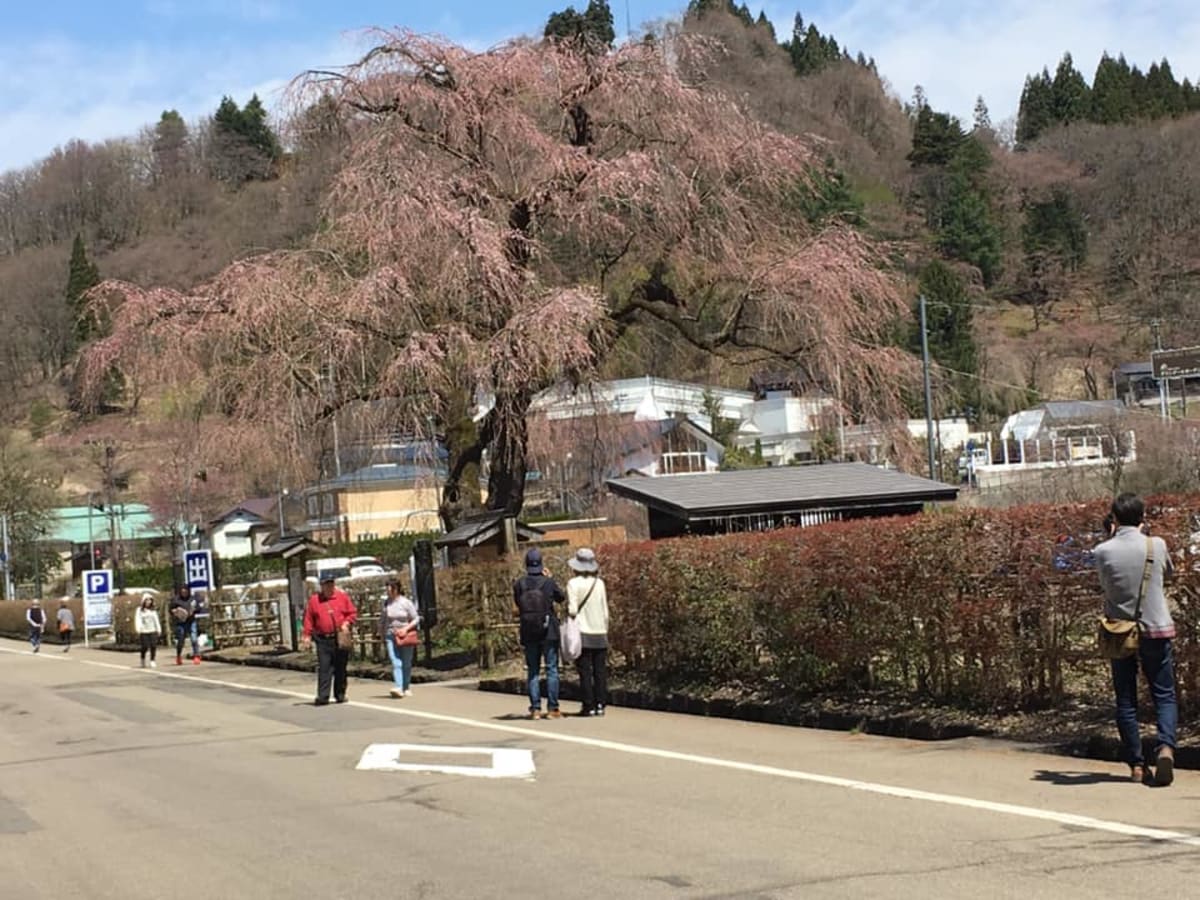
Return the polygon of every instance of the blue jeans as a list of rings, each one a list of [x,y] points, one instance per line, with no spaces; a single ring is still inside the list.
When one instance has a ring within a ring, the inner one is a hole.
[[[410,686],[414,657],[416,646],[406,646],[397,648],[394,640],[390,636],[385,641],[393,669],[394,686],[402,690],[408,690]]]
[[[198,641],[198,633],[196,621],[193,618],[190,622],[175,623],[176,651],[177,657],[181,657],[183,648],[186,640],[190,635],[193,656],[199,656]]]
[[[541,706],[539,677],[542,659],[545,658],[546,670],[548,709],[552,711],[559,709],[558,641],[546,640],[540,642],[527,644],[524,648],[527,667],[528,689],[530,704],[530,711],[540,711]]]
[[[1156,706],[1157,724],[1156,746],[1176,747],[1177,705],[1173,668],[1172,639],[1142,637],[1139,642],[1139,654],[1123,659],[1112,661],[1113,682],[1116,696],[1116,721],[1126,759],[1131,765],[1144,765],[1137,715],[1137,678],[1139,662],[1149,684],[1150,692]]]

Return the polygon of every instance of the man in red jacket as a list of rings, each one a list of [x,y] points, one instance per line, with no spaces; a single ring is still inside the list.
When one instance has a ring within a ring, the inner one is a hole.
[[[331,682],[336,703],[346,702],[347,670],[350,650],[339,648],[338,631],[351,632],[357,617],[357,611],[350,597],[336,586],[332,574],[321,578],[320,591],[310,596],[304,614],[302,647],[307,651],[315,639],[318,662],[318,685],[315,705],[321,706],[329,704]]]

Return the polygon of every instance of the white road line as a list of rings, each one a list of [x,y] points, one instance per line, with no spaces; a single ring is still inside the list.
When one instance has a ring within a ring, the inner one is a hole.
[[[584,746],[617,752],[812,783],[898,798],[996,813],[1055,823],[1066,826],[1200,848],[1200,835],[1153,828],[1032,807],[981,800],[964,796],[931,792],[734,760],[698,755],[627,743],[586,737],[393,706],[351,701],[346,705],[397,715]],[[94,666],[264,693],[308,700],[312,694],[271,687],[245,684],[160,670],[143,670],[122,665],[59,655],[47,657]],[[31,657],[31,652],[0,647],[0,652]]]

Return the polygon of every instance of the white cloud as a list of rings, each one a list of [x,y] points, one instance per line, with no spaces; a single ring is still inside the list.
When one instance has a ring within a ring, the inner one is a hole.
[[[924,86],[931,105],[970,121],[976,96],[983,95],[996,122],[1016,113],[1025,76],[1048,65],[1052,73],[1063,52],[1071,51],[1076,65],[1090,82],[1101,53],[1121,53],[1144,70],[1153,62],[1168,57],[1176,78],[1200,79],[1200,4],[1178,0],[1132,3],[1109,0],[974,0],[897,3],[884,0],[847,0],[836,14],[809,16],[823,33],[831,33],[843,44],[875,57],[880,72],[905,99],[917,84]],[[795,6],[774,1],[766,6],[781,38],[790,33]]]
[[[175,108],[188,120],[213,112],[225,93],[243,103],[255,92],[271,110],[278,107],[289,80],[308,68],[345,64],[356,56],[358,35],[348,34],[320,44],[286,43],[229,48],[168,48],[145,45],[117,48],[90,47],[58,39],[0,48],[0,135],[0,171],[30,164],[72,138],[94,141],[135,135],[142,126],[154,123],[164,109]]]

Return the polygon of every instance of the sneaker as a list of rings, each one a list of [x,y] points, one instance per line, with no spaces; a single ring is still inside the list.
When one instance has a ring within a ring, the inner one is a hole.
[[[63,648],[63,652],[65,653],[69,652],[70,647],[68,646]]]
[[[201,665],[201,658],[198,654],[192,658],[193,665]]]
[[[542,718],[542,713],[538,710],[530,710],[526,716],[531,720],[537,720]]]
[[[403,696],[406,697],[411,697],[413,693],[411,689],[407,689],[403,691]]]
[[[329,700],[327,699],[316,698],[313,703],[314,706],[323,706],[329,704]]]
[[[1136,765],[1130,764],[1130,781],[1136,783],[1144,783],[1147,779],[1147,773],[1145,767],[1142,765]]]
[[[337,704],[341,704],[346,703],[348,699],[346,695],[344,695],[335,698]]]
[[[550,711],[546,714],[546,718],[551,719],[558,719],[562,718],[562,714],[560,710],[556,709]]]
[[[183,664],[181,656],[177,656],[175,659],[175,663],[177,666],[181,666]]]
[[[1174,751],[1172,747],[1164,746],[1158,750],[1155,767],[1155,783],[1160,786],[1169,786],[1173,781]]]
[[[140,660],[140,667],[142,668],[146,668],[146,661],[144,658]]]
[[[157,665],[156,661],[152,660],[151,660],[149,664],[150,668],[152,668],[156,669]]]
[[[38,653],[40,650],[40,644],[39,646],[35,646],[33,649],[33,653]]]
[[[605,707],[602,703],[596,707],[595,715],[602,717],[605,715]]]
[[[405,696],[405,692],[398,688],[394,688],[389,691],[391,697],[399,699],[403,698]]]

